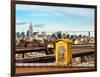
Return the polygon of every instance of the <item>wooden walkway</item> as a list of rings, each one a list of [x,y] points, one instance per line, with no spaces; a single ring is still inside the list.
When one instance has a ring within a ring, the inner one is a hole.
[[[54,73],[59,73],[60,72],[61,73],[68,72],[66,73],[70,72],[68,73],[75,72],[80,72],[91,71],[95,71],[96,70],[95,67],[79,67],[69,66],[65,66],[61,67],[63,66],[57,67],[59,66],[53,67],[52,66],[50,67],[51,66],[45,67],[41,66],[43,67],[16,67],[16,74],[19,75],[32,74],[36,74],[47,73],[51,73],[49,72]]]

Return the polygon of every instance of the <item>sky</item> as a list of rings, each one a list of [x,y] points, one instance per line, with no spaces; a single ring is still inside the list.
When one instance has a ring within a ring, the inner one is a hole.
[[[27,31],[31,21],[33,28],[33,32],[39,31],[40,32],[44,31],[47,32],[65,31],[94,31],[94,9],[92,8],[85,8],[69,7],[65,7],[53,6],[49,6],[33,5],[17,4],[16,7],[16,32],[25,32]]]

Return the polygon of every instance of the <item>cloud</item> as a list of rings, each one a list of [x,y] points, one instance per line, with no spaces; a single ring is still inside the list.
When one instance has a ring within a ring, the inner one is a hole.
[[[37,25],[33,25],[33,27],[44,27],[45,24],[35,24]]]
[[[16,6],[16,10],[17,10],[30,11],[28,10],[32,11],[30,10],[41,8],[41,6],[33,5],[29,5],[17,4]]]
[[[25,22],[17,22],[16,25],[24,25],[28,23]]]
[[[45,27],[43,28],[34,28],[35,31],[38,31],[36,30],[41,31],[51,32],[64,31],[64,32],[71,31],[94,31],[94,27],[92,25],[90,28],[90,25],[84,25],[78,26],[72,25],[74,26],[67,25],[63,25],[59,24],[61,25],[57,24],[48,24],[50,25],[45,25]]]
[[[72,7],[74,8],[70,7],[65,7],[64,9],[60,9],[64,12],[67,13],[78,16],[85,17],[93,17],[94,13],[94,9],[86,8],[76,8]]]
[[[16,18],[17,16],[17,20],[15,21],[19,22],[15,24],[18,25],[23,25],[27,26],[27,29],[29,25],[25,25],[28,23],[26,23],[28,20],[32,20],[34,24],[37,23],[46,23],[45,28],[44,25],[33,25],[34,30],[33,28],[33,30],[44,31],[79,31],[83,30],[81,31],[86,30],[84,31],[88,30],[86,31],[91,30],[95,30],[93,29],[94,27],[90,25],[91,24],[93,23],[94,11],[93,9],[84,8],[80,8],[66,7],[59,7],[47,6],[31,5],[27,5],[17,4],[16,7],[17,5],[16,9],[18,13],[15,14],[17,14]],[[90,24],[88,26],[84,24],[88,24],[88,23]],[[47,16],[45,17],[39,17],[41,16]],[[39,18],[42,20],[38,21],[36,20],[39,20]],[[60,17],[58,18],[56,20],[56,17]],[[22,21],[26,21],[26,22],[22,22]],[[20,19],[21,21],[21,22],[19,21]],[[21,16],[24,15],[23,17]],[[54,17],[55,19],[52,18]],[[48,22],[47,20],[48,18]],[[49,16],[51,17],[48,17]],[[89,18],[91,19],[88,19]],[[65,22],[67,23],[64,23]],[[76,24],[77,23],[79,24]],[[24,32],[24,29],[23,30]]]
[[[66,16],[68,14],[72,15],[75,16],[73,15],[78,16],[90,18],[88,17],[95,17],[93,16],[94,14],[94,9],[87,8],[83,8],[71,7],[59,7],[47,6],[33,5],[29,5],[17,4],[16,7],[17,5],[16,10],[25,11],[30,11],[33,15],[32,16],[38,15],[41,16],[53,16],[51,15],[55,16],[53,15],[58,16]]]

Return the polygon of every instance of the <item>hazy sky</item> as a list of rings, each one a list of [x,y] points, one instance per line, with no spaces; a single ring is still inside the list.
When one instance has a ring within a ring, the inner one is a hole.
[[[28,29],[28,25],[29,27],[30,21],[31,21],[33,28],[33,32],[36,31],[45,31],[49,32],[62,31],[94,31],[94,9],[90,8],[85,8],[63,7],[51,6],[47,6],[31,5],[27,5],[17,4],[16,7],[16,31],[18,32],[22,32],[22,31],[26,32]],[[42,26],[37,25],[39,24],[42,24]]]

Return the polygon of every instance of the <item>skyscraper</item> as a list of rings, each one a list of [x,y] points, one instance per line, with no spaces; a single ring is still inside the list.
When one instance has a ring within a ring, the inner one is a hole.
[[[31,36],[33,32],[32,24],[30,20],[29,31],[28,29],[29,33],[29,36]]]

